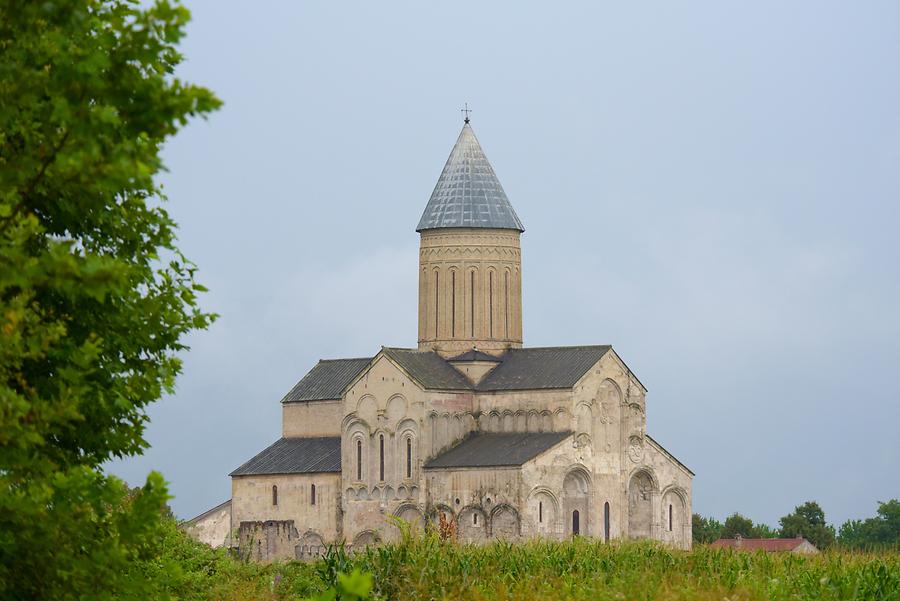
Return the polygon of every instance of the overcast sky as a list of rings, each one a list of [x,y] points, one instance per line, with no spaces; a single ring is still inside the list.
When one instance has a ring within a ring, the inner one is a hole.
[[[144,456],[113,465],[111,470],[136,485],[154,468],[169,480],[178,517],[189,518],[230,497],[229,472],[280,437],[280,398],[321,358],[372,356],[382,345],[415,346],[417,330],[417,222],[461,126],[460,107],[469,102],[473,126],[527,232],[522,236],[525,345],[612,344],[648,388],[648,432],[694,471],[693,511],[722,518],[735,511],[771,524],[807,499],[820,501],[830,522],[873,515],[878,501],[900,496],[900,41],[900,2],[706,1],[702,2],[503,3],[499,2],[187,2],[193,13],[179,76],[212,88],[226,103],[211,119],[192,123],[166,147],[164,181],[184,252],[200,266],[200,280],[210,288],[202,304],[222,316],[208,331],[192,335],[177,393],[153,406],[148,434],[152,447]]]

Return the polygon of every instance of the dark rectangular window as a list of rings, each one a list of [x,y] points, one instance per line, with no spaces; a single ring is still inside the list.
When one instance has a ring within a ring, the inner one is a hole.
[[[362,441],[357,439],[357,480],[362,480]]]
[[[489,272],[489,337],[493,338],[493,277],[493,272]]]
[[[277,507],[278,503],[278,495],[277,486],[273,484],[272,489],[272,505]]]
[[[406,474],[407,478],[411,478],[411,439],[407,437],[406,444]]]
[[[311,491],[310,495],[311,505],[316,505],[316,488],[315,484],[311,484]]]
[[[474,338],[475,336],[475,271],[470,271],[470,319],[471,337]]]
[[[385,478],[384,461],[384,436],[380,434],[379,441],[379,447],[380,445],[379,454],[379,480],[383,482]]]
[[[455,323],[456,301],[455,294],[456,289],[455,276],[455,270],[451,274],[451,337],[455,338]]]

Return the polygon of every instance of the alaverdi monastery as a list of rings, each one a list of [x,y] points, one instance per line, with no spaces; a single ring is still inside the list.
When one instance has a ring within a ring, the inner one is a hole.
[[[232,499],[184,524],[195,536],[213,545],[231,545],[259,560],[314,557],[329,543],[342,540],[356,549],[398,537],[393,515],[421,528],[443,516],[456,521],[459,540],[472,543],[496,538],[589,536],[605,541],[621,538],[652,538],[685,548],[691,547],[691,471],[646,433],[646,389],[612,347],[605,345],[531,348],[523,346],[520,244],[523,228],[467,119],[415,230],[420,234],[418,348],[383,348],[373,357],[321,360],[282,398],[283,422],[281,438],[232,472]]]

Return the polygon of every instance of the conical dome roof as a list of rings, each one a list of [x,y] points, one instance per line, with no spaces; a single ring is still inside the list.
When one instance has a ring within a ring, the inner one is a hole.
[[[512,229],[523,232],[524,228],[509,201],[492,167],[488,161],[470,125],[466,121],[446,163],[418,225],[415,231],[443,228],[479,228]]]

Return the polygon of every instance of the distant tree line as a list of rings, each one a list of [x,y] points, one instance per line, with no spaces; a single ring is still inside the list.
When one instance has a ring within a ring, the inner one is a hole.
[[[713,542],[721,538],[734,538],[739,535],[745,538],[792,538],[803,537],[822,550],[835,545],[848,549],[860,550],[893,547],[900,547],[900,501],[893,499],[887,502],[880,502],[875,516],[862,520],[848,520],[836,530],[826,522],[824,511],[816,501],[809,501],[795,508],[793,512],[780,518],[777,530],[766,524],[756,523],[739,513],[732,514],[723,523],[714,518],[693,514],[693,542],[704,544]]]

